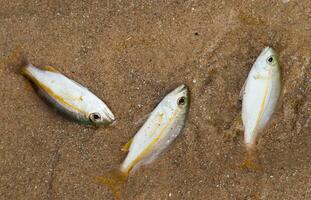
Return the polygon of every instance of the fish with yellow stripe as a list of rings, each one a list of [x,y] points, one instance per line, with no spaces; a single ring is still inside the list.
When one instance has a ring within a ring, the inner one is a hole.
[[[115,119],[113,114],[106,104],[89,90],[85,87],[61,74],[58,70],[50,66],[46,66],[39,68],[34,66],[25,59],[24,58],[24,62],[20,70],[22,74],[30,80],[36,88],[41,96],[43,97],[52,105],[59,111],[74,120],[80,123],[85,124],[90,124],[98,126],[111,124]]]
[[[276,108],[281,92],[281,71],[277,54],[272,48],[266,46],[262,51],[253,65],[245,83],[241,91],[242,103],[242,119],[244,127],[244,142],[246,146],[247,152],[250,155],[254,148],[259,135],[268,123],[272,115]],[[246,165],[250,164],[247,157]]]
[[[116,199],[121,199],[121,191],[130,173],[132,173],[141,166],[148,164],[158,157],[160,153],[164,151],[179,134],[184,126],[189,107],[190,102],[188,89],[185,85],[181,85],[167,95],[152,112],[147,120],[137,133],[135,135],[125,146],[128,151],[128,155],[118,169],[111,172],[104,176],[98,177],[96,178],[99,183],[109,186],[114,194]]]

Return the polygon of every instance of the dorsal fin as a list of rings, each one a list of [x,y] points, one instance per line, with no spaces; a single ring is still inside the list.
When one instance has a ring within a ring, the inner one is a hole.
[[[131,138],[126,144],[122,146],[121,151],[126,152],[128,152],[133,140],[133,138]]]
[[[51,66],[44,66],[40,68],[43,70],[53,72],[59,73],[59,71],[53,67]]]
[[[239,101],[240,99],[242,102],[243,98],[244,94],[245,94],[245,90],[247,79],[246,79],[240,91],[239,97]]]

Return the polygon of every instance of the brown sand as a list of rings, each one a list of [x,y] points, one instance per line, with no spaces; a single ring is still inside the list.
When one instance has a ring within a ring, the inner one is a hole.
[[[1,0],[0,5],[0,47],[1,55],[0,78],[1,82],[0,127],[0,199],[113,199],[108,188],[96,184],[90,176],[100,175],[118,166],[126,155],[119,148],[139,130],[141,118],[150,112],[166,93],[182,82],[191,88],[192,102],[188,120],[182,136],[177,139],[169,149],[150,165],[140,169],[130,178],[123,199],[135,200],[194,199],[213,200],[242,199],[267,199],[271,200],[288,199],[311,199],[311,137],[310,133],[311,95],[311,0],[247,1],[165,1],[150,3],[143,1],[65,1],[61,0],[25,1]],[[60,71],[89,88],[109,105],[118,118],[118,122],[112,127],[97,130],[70,122],[57,114],[38,97],[26,79],[7,66],[12,63],[11,52],[20,45],[35,65],[49,64],[57,67]],[[244,170],[239,167],[244,158],[243,132],[230,128],[240,113],[241,106],[238,97],[240,90],[252,64],[262,49],[268,44],[279,52],[283,68],[284,88],[282,101],[268,128],[264,132],[258,144],[257,161],[261,168],[257,170]]]

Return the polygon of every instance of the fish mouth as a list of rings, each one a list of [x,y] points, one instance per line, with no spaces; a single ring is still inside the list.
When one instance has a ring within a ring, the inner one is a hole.
[[[262,50],[262,55],[265,55],[269,53],[269,54],[274,55],[276,54],[273,48],[268,46],[266,47]]]
[[[188,87],[184,84],[183,84],[179,86],[174,90],[174,93],[178,93],[177,94],[179,93],[186,92],[188,91]]]
[[[110,123],[113,123],[116,119],[113,114],[110,110],[106,110],[104,111],[105,121],[106,121]]]
[[[271,48],[272,50],[272,48],[268,46],[266,47],[261,51],[264,53],[268,52]]]

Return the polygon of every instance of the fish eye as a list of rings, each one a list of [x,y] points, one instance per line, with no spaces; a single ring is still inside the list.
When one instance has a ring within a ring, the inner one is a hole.
[[[97,122],[101,120],[101,115],[98,113],[92,113],[89,115],[89,119],[93,122]]]
[[[179,105],[183,105],[187,102],[186,101],[185,97],[181,97],[177,100],[177,104]]]
[[[275,63],[275,58],[272,56],[268,57],[267,60],[268,64],[272,64]]]

